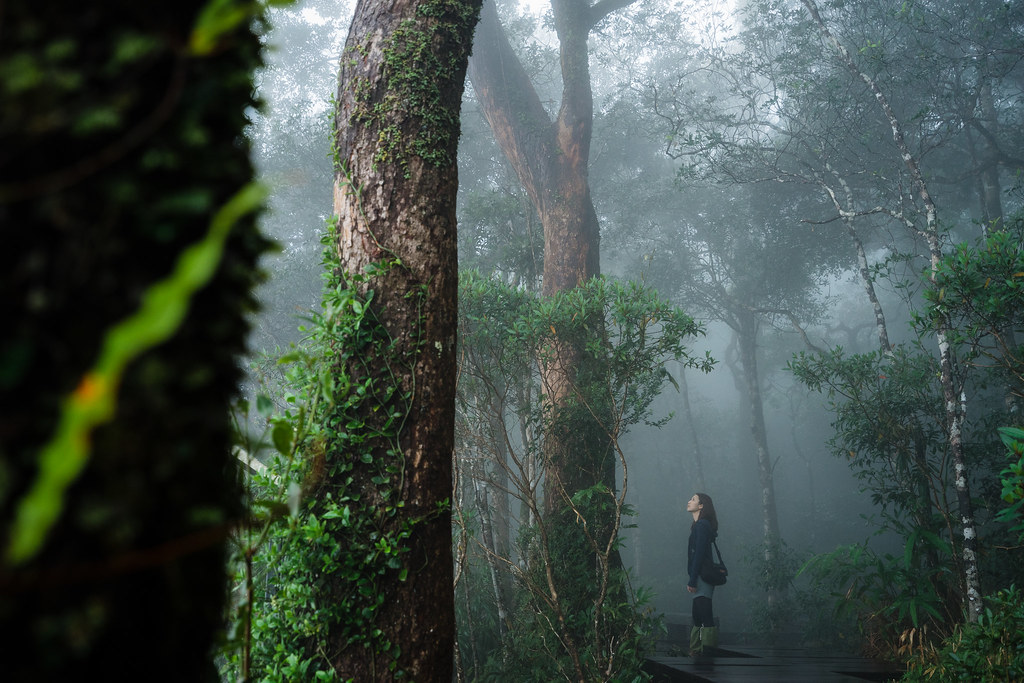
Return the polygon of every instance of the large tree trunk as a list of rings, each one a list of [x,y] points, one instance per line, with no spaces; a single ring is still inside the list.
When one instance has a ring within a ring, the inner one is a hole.
[[[349,370],[356,377],[372,372],[377,386],[394,386],[408,401],[397,449],[385,438],[372,444],[374,462],[389,462],[390,482],[404,506],[392,518],[379,520],[385,530],[398,534],[408,525],[412,527],[401,562],[407,572],[391,571],[379,576],[377,590],[386,598],[374,618],[374,626],[384,633],[379,642],[400,646],[400,655],[383,648],[344,647],[344,633],[331,633],[327,640],[337,673],[361,681],[392,680],[394,664],[411,681],[450,681],[455,640],[451,538],[452,459],[454,423],[457,266],[455,230],[456,160],[460,105],[473,29],[479,13],[478,0],[461,2],[361,0],[357,6],[341,61],[336,116],[337,163],[333,209],[338,218],[338,251],[344,272],[362,274],[370,263],[400,261],[359,285],[363,292],[373,290],[371,310],[394,344]],[[366,509],[387,505],[371,476],[380,469],[355,469]]]
[[[485,46],[472,55],[469,74],[487,120],[504,154],[511,164],[541,219],[545,238],[543,292],[548,295],[570,289],[599,274],[599,230],[588,182],[589,153],[593,121],[593,109],[586,38],[590,31],[589,8],[583,0],[557,0],[553,3],[560,46],[563,82],[562,106],[555,122],[551,121],[501,27],[493,0],[484,3],[476,39],[478,45]]]
[[[245,110],[253,106],[251,75],[261,62],[255,15],[218,34],[195,24],[207,0],[169,4],[89,3],[71,11],[19,1],[4,3],[0,65],[30,65],[6,74],[37,75],[0,92],[0,214],[5,242],[0,259],[2,294],[0,449],[0,616],[6,681],[217,681],[211,652],[223,622],[228,579],[225,563],[227,532],[242,514],[240,480],[232,453],[231,407],[242,379],[240,370],[260,255],[269,244],[257,231],[255,213],[215,217],[254,177],[244,140]],[[209,260],[181,258],[195,244]],[[153,286],[178,273],[171,287]]]

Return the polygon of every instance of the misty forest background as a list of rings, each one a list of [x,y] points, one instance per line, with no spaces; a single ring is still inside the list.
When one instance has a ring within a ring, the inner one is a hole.
[[[687,338],[690,354],[717,360],[709,373],[669,360],[666,380],[649,407],[656,428],[637,423],[620,437],[629,484],[617,478],[632,512],[622,533],[621,558],[652,608],[676,623],[688,623],[685,499],[704,490],[716,501],[731,579],[714,597],[723,630],[740,637],[826,646],[896,658],[900,634],[927,624],[938,634],[963,619],[965,585],[961,522],[931,313],[943,286],[929,283],[931,238],[945,254],[970,253],[995,236],[1020,258],[1021,45],[1019,6],[1005,3],[858,3],[828,4],[828,29],[854,51],[850,58],[882,90],[930,195],[923,200],[870,85],[845,65],[799,3],[632,3],[591,30],[588,44],[594,109],[589,185],[600,226],[600,271],[609,279],[643,283],[699,321],[705,333]],[[319,305],[318,270],[332,169],[326,145],[331,127],[331,92],[351,5],[309,1],[274,15],[269,68],[258,79],[267,104],[250,128],[258,168],[275,190],[265,227],[284,249],[265,264],[273,276],[263,288],[253,347],[270,353],[252,378],[274,383],[273,357],[303,337],[295,322]],[[484,371],[489,358],[464,328],[460,341],[456,532],[460,647],[466,671],[484,670],[510,636],[503,620],[515,610],[521,548],[515,536],[530,516],[516,478],[529,451],[529,408],[506,396],[536,390],[507,375],[501,388]],[[964,390],[963,443],[976,531],[980,588],[985,594],[1011,584],[1020,546],[996,514],[1004,508],[999,472],[1008,464],[997,427],[1015,424],[1021,366],[1013,350],[1019,310],[983,311],[957,300],[953,385]],[[544,254],[543,223],[491,131],[478,91],[466,86],[459,151],[459,267],[464,272],[460,322],[467,327],[483,305],[468,288],[487,278],[516,292],[540,293]],[[553,121],[566,100],[550,6],[500,4],[504,27],[545,110]],[[477,41],[473,58],[493,44]]]
[[[402,6],[338,0],[290,3],[194,2],[189,12],[92,9],[48,27],[23,2],[12,5],[0,67],[7,151],[0,151],[0,218],[22,225],[4,258],[6,319],[15,320],[0,346],[3,547],[0,611],[15,680],[61,680],[126,656],[120,677],[159,680],[643,680],[649,653],[682,654],[678,629],[688,626],[685,501],[698,490],[714,498],[729,581],[713,598],[724,647],[754,643],[860,653],[908,666],[907,680],[1008,679],[1024,672],[1024,601],[1018,589],[1024,530],[1024,365],[1020,343],[1024,310],[1024,6],[996,0],[734,0],[554,0],[547,2],[420,0]],[[457,218],[458,309],[443,240],[447,211]]]

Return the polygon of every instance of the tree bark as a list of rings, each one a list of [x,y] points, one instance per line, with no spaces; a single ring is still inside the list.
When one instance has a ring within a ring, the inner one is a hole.
[[[598,220],[591,199],[588,178],[589,152],[593,121],[593,108],[586,40],[591,26],[586,21],[588,6],[581,0],[557,0],[553,5],[560,48],[563,83],[562,105],[556,120],[552,122],[502,29],[493,0],[488,0],[484,5],[477,31],[477,44],[488,46],[472,55],[469,74],[487,120],[502,150],[524,187],[542,222],[545,239],[543,293],[548,295],[569,289],[600,273]]]
[[[398,261],[359,286],[374,292],[370,308],[393,340],[392,358],[408,358],[408,366],[396,368],[379,363],[377,381],[396,383],[398,391],[411,397],[399,438],[400,454],[389,453],[389,443],[376,444],[376,458],[397,458],[397,493],[404,505],[389,526],[414,525],[402,563],[408,574],[404,581],[397,571],[380,577],[379,591],[387,597],[374,620],[388,642],[401,646],[396,665],[410,681],[451,681],[455,638],[450,502],[452,495],[457,275],[455,201],[457,186],[456,156],[461,100],[472,33],[480,10],[477,0],[361,0],[357,5],[341,61],[336,114],[337,164],[334,189],[334,212],[338,218],[338,252],[344,272],[362,274],[371,263]],[[357,647],[339,648],[339,633],[327,638],[337,673],[361,681],[392,680],[392,653]],[[373,506],[373,482],[364,481],[365,502]]]

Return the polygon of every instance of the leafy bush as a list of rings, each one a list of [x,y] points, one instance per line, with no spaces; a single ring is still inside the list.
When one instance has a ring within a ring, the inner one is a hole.
[[[957,628],[938,648],[927,644],[920,645],[908,663],[908,671],[902,680],[911,683],[922,681],[938,682],[955,681],[1011,681],[1024,679],[1024,639],[1021,635],[1024,630],[1024,593],[1012,586],[986,599],[987,605],[977,624],[966,624]]]
[[[942,611],[953,599],[942,594],[950,582],[950,568],[922,559],[934,551],[948,552],[945,542],[933,535],[917,533],[907,539],[902,556],[876,552],[865,543],[839,547],[830,552],[815,556],[801,569],[801,573],[808,572],[821,584],[833,586],[834,614],[839,619],[854,617],[859,623],[866,641],[864,647],[869,654],[887,659],[895,659],[900,636],[912,630],[945,634],[951,619]]]
[[[563,680],[614,681],[645,680],[641,665],[661,626],[649,608],[649,592],[634,586],[619,557],[622,530],[632,513],[624,501],[629,461],[618,440],[634,424],[660,425],[665,420],[654,416],[650,405],[665,383],[673,381],[664,369],[666,357],[706,372],[713,360],[691,355],[684,341],[704,331],[691,318],[642,285],[599,278],[557,296],[541,297],[469,271],[460,279],[460,366],[457,465],[461,473],[456,518],[462,521],[466,552],[461,564],[465,608],[460,615],[459,650],[464,670],[480,674],[475,680]],[[575,371],[556,411],[549,400],[536,400],[547,390],[537,368],[565,361],[555,356],[573,348]],[[472,491],[483,488],[508,492],[509,503],[526,511],[517,522]],[[494,605],[504,618],[493,624],[475,611],[480,604]],[[470,533],[472,520],[503,528],[504,534]],[[484,582],[472,574],[490,570],[495,575]],[[545,489],[536,484],[536,471],[545,471]],[[519,541],[505,545],[493,537],[511,538],[514,530]],[[614,487],[616,467],[622,474],[622,488]],[[491,597],[470,594],[482,587]]]
[[[1001,473],[1002,490],[1001,494],[1003,501],[1009,505],[996,516],[998,520],[1012,524],[1011,530],[1019,535],[1020,540],[1024,541],[1024,430],[1013,428],[1003,428],[999,430],[1003,442],[1009,450],[1008,456],[1011,461]]]
[[[742,561],[750,567],[760,599],[752,598],[748,608],[752,632],[762,641],[773,645],[782,644],[793,645],[792,639],[797,636],[805,647],[840,649],[849,647],[847,638],[857,630],[856,620],[848,610],[830,608],[836,603],[832,573],[821,571],[806,571],[805,556],[778,539],[769,549],[771,560],[766,559],[764,544],[755,544]],[[781,599],[768,600],[769,595],[785,596]]]

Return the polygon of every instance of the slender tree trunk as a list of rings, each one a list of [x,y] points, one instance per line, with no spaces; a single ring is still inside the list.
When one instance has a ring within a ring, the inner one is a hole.
[[[357,5],[341,62],[336,114],[337,163],[334,192],[340,262],[345,272],[360,275],[372,263],[393,262],[359,286],[375,293],[369,305],[393,342],[387,357],[364,359],[363,367],[376,367],[375,387],[397,383],[397,395],[409,397],[397,453],[390,442],[380,439],[373,444],[375,462],[386,462],[403,506],[395,517],[378,522],[403,537],[411,524],[407,552],[402,557],[404,571],[380,575],[378,589],[387,598],[375,617],[375,625],[401,653],[345,646],[345,633],[326,633],[325,644],[339,675],[361,681],[392,680],[394,663],[412,681],[449,681],[452,676],[455,635],[451,535],[452,463],[454,423],[457,272],[455,231],[456,161],[460,107],[471,40],[479,9],[479,0],[452,1],[420,0],[393,3],[380,0],[361,0]],[[383,507],[369,469],[357,469],[365,505]],[[408,365],[389,366],[388,357]],[[352,376],[359,377],[364,370],[351,368]]]
[[[954,352],[949,340],[951,327],[948,317],[937,310],[934,315],[936,337],[939,349],[940,379],[944,400],[948,443],[954,464],[954,483],[960,511],[963,537],[963,566],[967,600],[966,608],[968,622],[976,622],[982,610],[977,554],[977,538],[962,436],[967,400],[963,387],[957,382],[954,373]],[[942,257],[937,211],[918,163],[906,142],[901,123],[878,84],[870,76],[859,69],[848,51],[829,30],[821,17],[814,0],[801,0],[823,35],[853,74],[868,86],[891,126],[893,138],[920,198],[925,206],[926,226],[923,235],[928,243],[931,269],[930,280],[934,282]]]
[[[774,549],[780,539],[773,478],[773,469],[768,444],[760,387],[756,348],[757,336],[757,321],[754,314],[745,312],[740,315],[740,324],[737,333],[740,352],[740,359],[750,414],[750,426],[758,467],[762,516],[762,523],[766,562],[774,561]]]
[[[535,508],[527,503],[536,496],[534,489],[538,484],[539,468],[536,461],[536,433],[525,412],[519,415],[520,439],[523,446],[523,454],[519,475],[523,484],[520,488],[519,520],[521,525],[532,526],[537,523]],[[520,396],[518,403],[522,407],[540,399],[531,385],[525,384],[517,389]],[[519,557],[521,567],[525,567],[525,557]]]
[[[508,557],[511,544],[510,527],[511,516],[508,494],[509,482],[508,478],[509,456],[508,434],[506,428],[504,404],[492,398],[488,411],[490,426],[490,439],[494,447],[493,459],[487,478],[495,492],[493,497],[495,549],[499,556]]]
[[[818,512],[816,500],[816,486],[812,458],[808,456],[801,445],[801,436],[798,429],[799,406],[794,400],[794,393],[791,389],[787,394],[790,411],[790,432],[794,455],[804,462],[807,475],[807,489],[804,495],[806,502],[806,518],[812,522],[807,540],[809,546],[813,547],[816,541],[818,524],[812,523],[818,519]]]
[[[874,284],[863,243],[854,225],[853,218],[855,214],[854,209],[853,193],[848,183],[826,163],[827,170],[831,172],[841,186],[845,203],[841,202],[831,189],[826,189],[842,219],[848,234],[853,242],[857,256],[858,273],[875,316],[876,326],[876,332],[879,342],[879,348],[882,353],[889,354],[892,349],[888,336],[884,312],[875,291]]]
[[[463,582],[462,587],[462,595],[464,604],[465,618],[464,628],[466,632],[470,657],[470,680],[474,680],[481,663],[477,648],[475,621],[473,615],[471,594],[468,582]],[[465,671],[461,659],[461,649],[456,646],[456,674],[459,680],[464,680]]]
[[[687,423],[690,431],[693,451],[693,461],[697,485],[700,491],[707,491],[703,468],[703,460],[696,420],[695,420],[690,402],[688,387],[685,374],[686,370],[680,362],[679,384],[683,399],[683,405]]]
[[[999,176],[998,150],[993,148],[978,160],[982,162],[980,169],[981,192],[979,197],[983,229],[986,234],[993,231],[1003,230],[1005,226],[1001,197],[1002,191]],[[998,135],[999,120],[995,105],[991,82],[986,79],[978,87],[978,105],[984,125],[992,135]],[[984,66],[982,73],[987,70],[987,56],[978,59]]]
[[[494,447],[489,471],[479,480],[492,490],[483,490],[485,509],[480,512],[485,514],[490,536],[489,546],[493,554],[490,566],[498,616],[500,632],[503,642],[507,634],[513,587],[508,567],[513,561],[511,554],[511,514],[509,500],[509,478],[508,474],[509,460],[508,436],[506,428],[504,404],[492,397],[488,411],[490,426],[489,438]]]
[[[883,309],[875,291],[873,280],[864,245],[851,220],[844,220],[849,235],[854,244],[857,256],[858,272],[865,290],[866,295],[874,313],[875,319],[875,326],[880,351],[884,354],[891,353],[892,347],[887,334],[887,327]]]
[[[505,574],[501,565],[505,558],[497,548],[492,519],[492,508],[486,480],[481,471],[471,478],[475,494],[475,505],[481,526],[480,532],[483,549],[489,573],[497,617],[499,633],[502,643],[502,655],[505,655],[505,641],[508,630],[508,614],[504,576]]]

